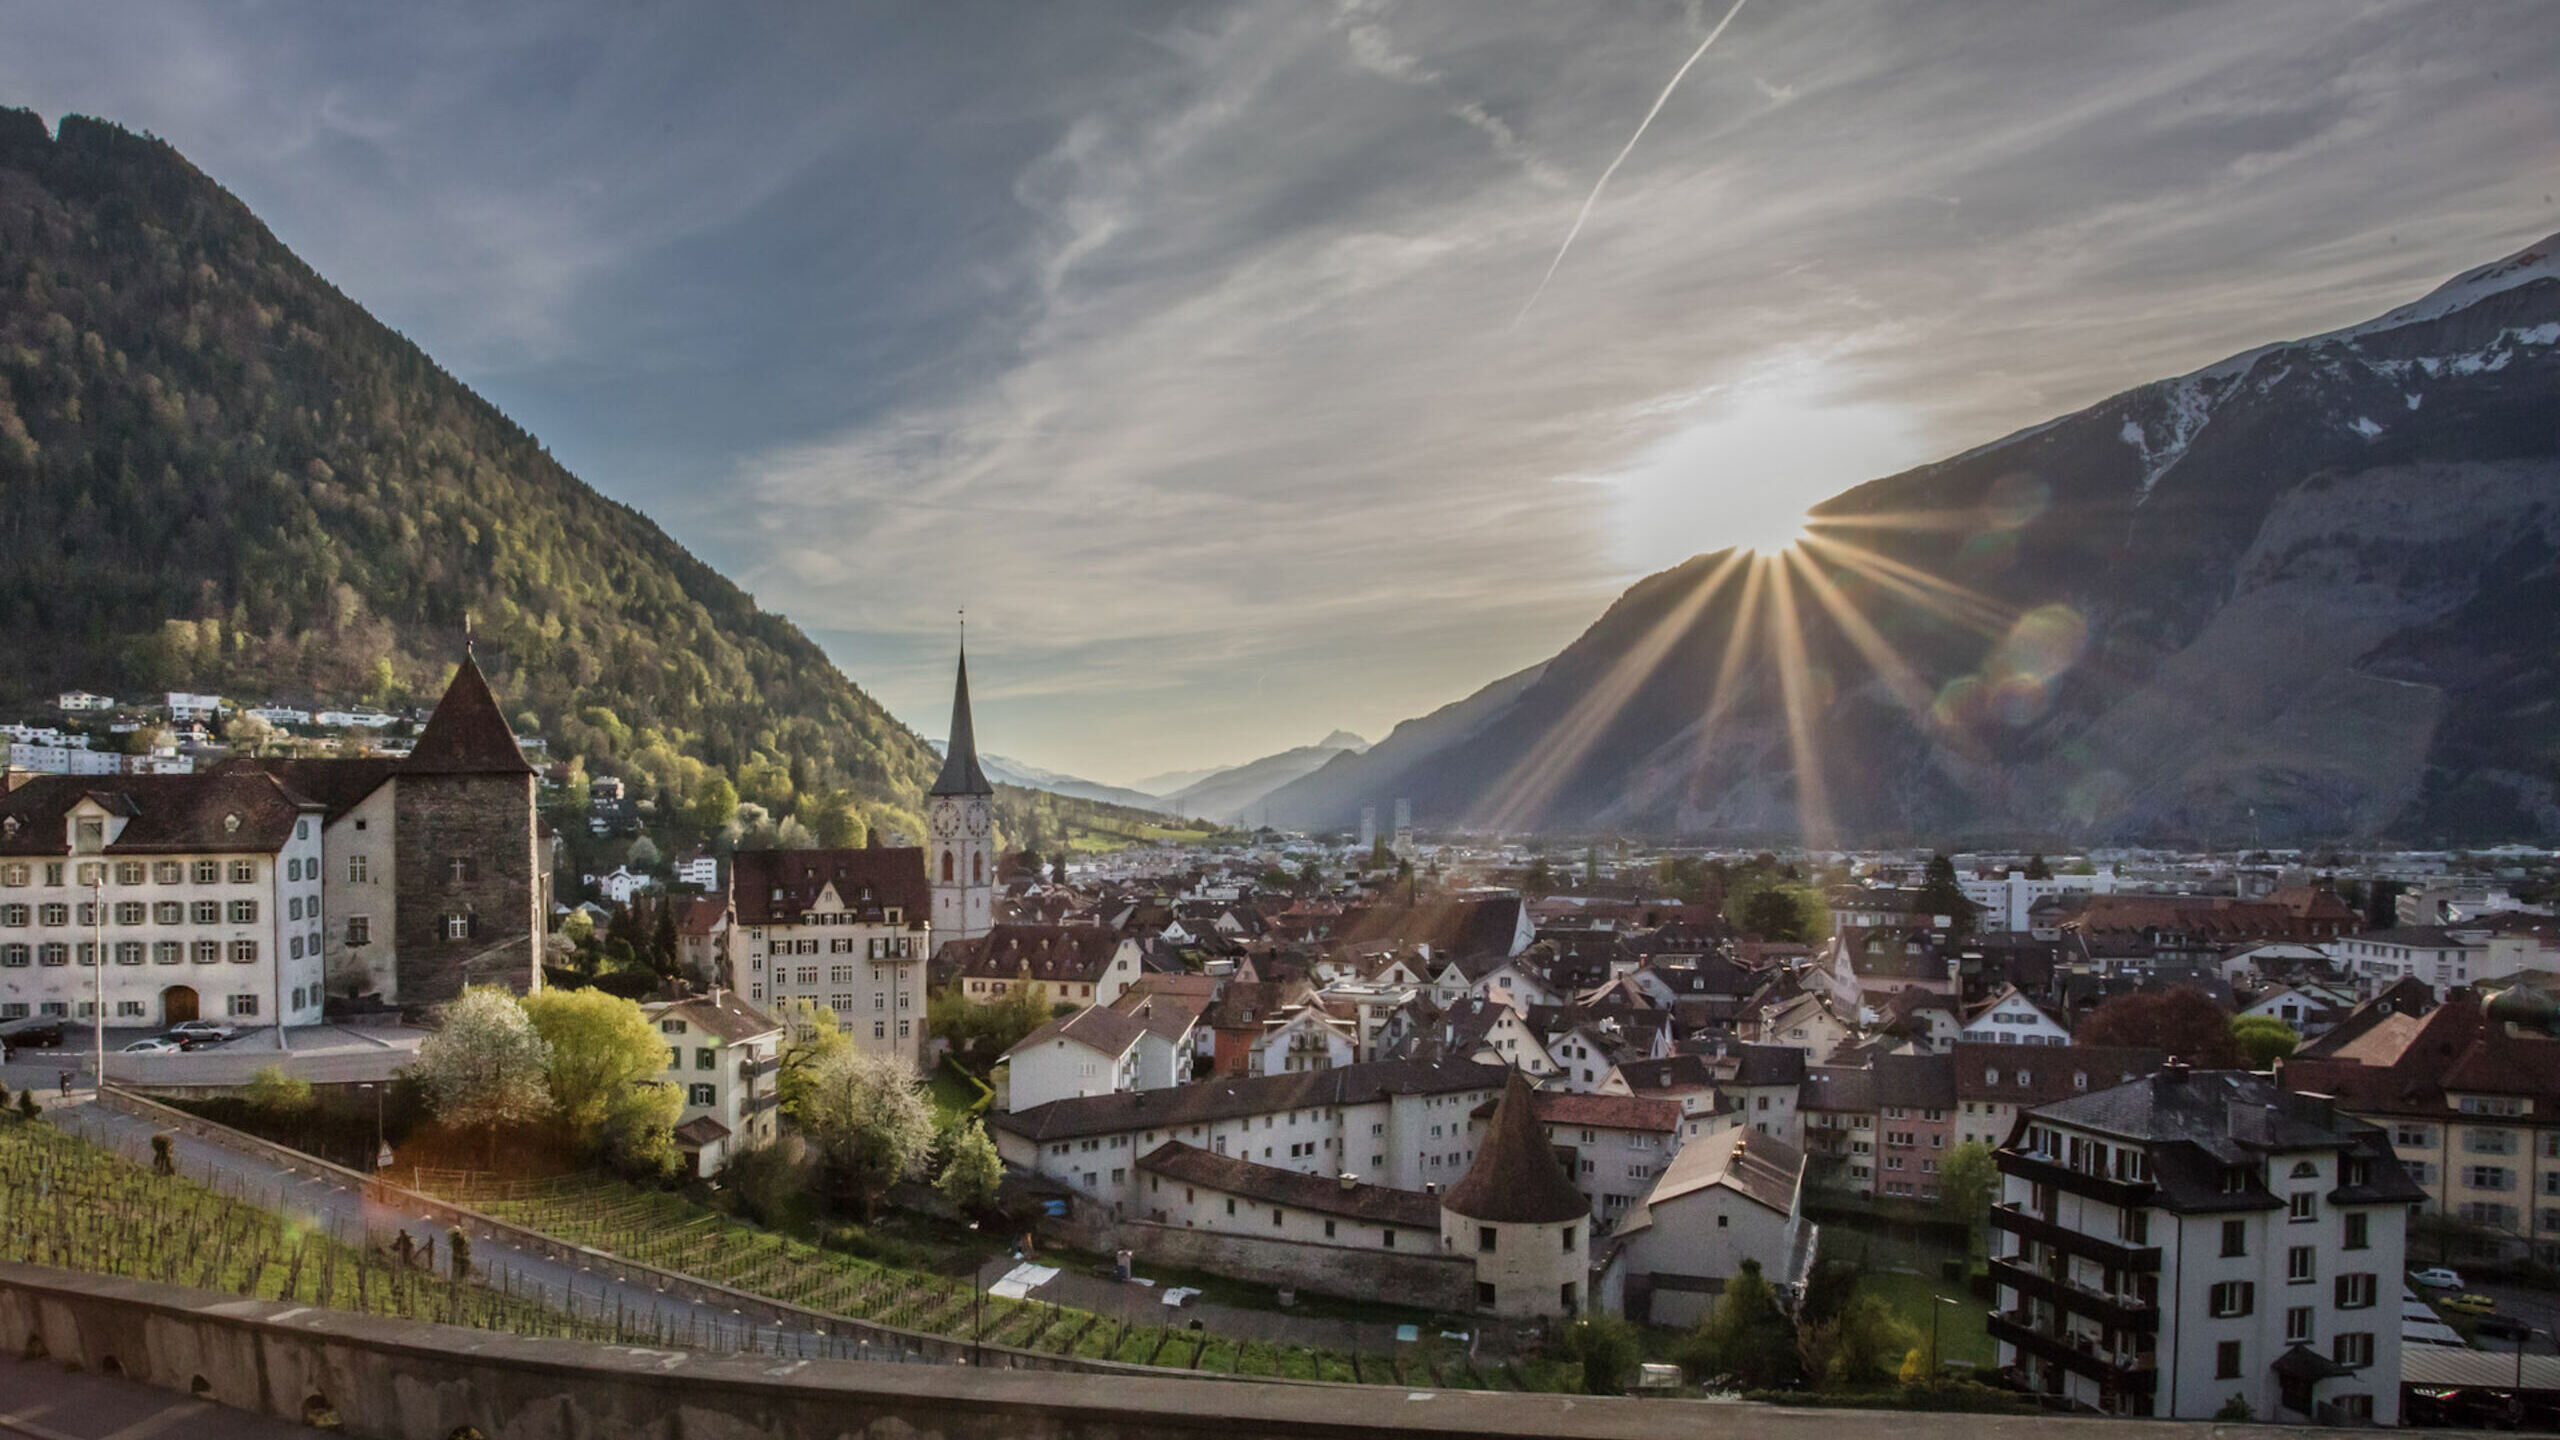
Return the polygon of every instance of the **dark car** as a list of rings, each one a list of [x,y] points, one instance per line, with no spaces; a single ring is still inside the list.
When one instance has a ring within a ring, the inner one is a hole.
[[[2530,1340],[2535,1328],[2523,1321],[2504,1316],[2490,1315],[2477,1318],[2473,1327],[2477,1334],[2497,1339],[2512,1341]]]
[[[32,1017],[19,1020],[0,1027],[0,1040],[4,1040],[10,1048],[54,1048],[64,1044],[64,1027],[57,1018]]]

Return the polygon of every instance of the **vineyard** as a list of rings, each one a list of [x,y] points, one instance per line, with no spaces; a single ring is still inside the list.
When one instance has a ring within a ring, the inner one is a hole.
[[[1456,1346],[1438,1336],[1406,1344],[1392,1357],[1241,1339],[1192,1328],[1148,1294],[1148,1307],[1163,1317],[1143,1322],[1045,1302],[981,1295],[971,1283],[888,1266],[759,1230],[675,1196],[592,1177],[481,1187],[448,1197],[508,1221],[632,1261],[803,1307],[888,1326],[1031,1351],[1213,1374],[1459,1389],[1566,1389],[1565,1368],[1550,1364],[1475,1367]]]
[[[28,1263],[381,1315],[463,1325],[515,1334],[630,1343],[673,1343],[642,1317],[574,1317],[533,1296],[477,1283],[455,1283],[424,1264],[404,1263],[369,1238],[300,1225],[247,1199],[174,1174],[161,1174],[47,1125],[13,1118],[0,1121],[0,1256]]]

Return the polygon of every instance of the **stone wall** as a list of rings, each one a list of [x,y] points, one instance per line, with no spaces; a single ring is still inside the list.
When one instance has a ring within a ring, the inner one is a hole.
[[[977,1372],[962,1366],[699,1354],[537,1339],[375,1317],[0,1262],[0,1348],[26,1366],[73,1365],[288,1422],[330,1417],[358,1440],[445,1440],[475,1431],[489,1440],[832,1440],[849,1435],[938,1437],[942,1440],[1217,1440],[1272,1436],[1327,1440],[1388,1434],[1418,1440],[1525,1437],[1594,1440],[1677,1435],[1702,1440],[1757,1440],[1777,1432],[1821,1432],[1827,1440],[2098,1440],[2123,1434],[2123,1421],[1803,1410],[1732,1404],[1102,1375]],[[2198,1440],[2267,1428],[2147,1421],[2146,1436]],[[2285,1426],[2290,1437],[2344,1436],[2348,1431]]]
[[[1090,1207],[1081,1207],[1084,1217],[1078,1221],[1044,1221],[1042,1229],[1076,1247],[1104,1253],[1127,1247],[1141,1262],[1206,1271],[1242,1280],[1292,1287],[1309,1293],[1459,1313],[1473,1313],[1475,1272],[1469,1259],[1425,1252],[1403,1253],[1234,1234],[1140,1221],[1113,1222],[1093,1217]],[[1425,1231],[1408,1231],[1415,1244],[1436,1243],[1437,1236]]]
[[[396,782],[397,863],[396,984],[399,1003],[411,1007],[442,1003],[470,984],[501,984],[521,992],[536,985],[546,919],[541,913],[545,855],[538,841],[532,775],[403,775]],[[446,917],[459,913],[474,917],[475,932],[467,938],[447,938]],[[455,879],[452,866],[457,859],[469,862],[469,878]]]

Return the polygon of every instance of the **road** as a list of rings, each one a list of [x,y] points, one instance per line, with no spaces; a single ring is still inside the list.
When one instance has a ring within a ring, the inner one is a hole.
[[[155,1029],[108,1028],[105,1033],[108,1078],[130,1085],[240,1085],[262,1068],[279,1066],[312,1083],[380,1082],[408,1063],[426,1032],[405,1026],[323,1026],[289,1027],[280,1049],[274,1028],[247,1030],[225,1044],[190,1052],[155,1054],[121,1054],[123,1045],[163,1032]],[[92,1032],[75,1026],[67,1029],[62,1047],[13,1051],[11,1071],[23,1064],[40,1070],[49,1084],[53,1071],[69,1067],[85,1077],[95,1068]]]
[[[522,1294],[539,1293],[551,1307],[609,1319],[619,1314],[660,1319],[692,1348],[726,1352],[753,1347],[762,1352],[817,1358],[826,1355],[904,1363],[910,1357],[892,1348],[751,1322],[730,1308],[692,1301],[579,1266],[522,1251],[495,1238],[473,1238],[474,1268]],[[267,1208],[346,1240],[369,1235],[379,1245],[404,1228],[414,1240],[443,1236],[446,1229],[430,1217],[372,1200],[324,1169],[283,1166],[261,1155],[234,1150],[193,1134],[178,1133],[174,1142],[176,1162],[184,1177],[216,1183],[225,1193],[238,1193]],[[144,1164],[149,1163],[151,1126],[140,1120],[103,1109],[78,1093],[67,1105],[45,1094],[49,1121]]]

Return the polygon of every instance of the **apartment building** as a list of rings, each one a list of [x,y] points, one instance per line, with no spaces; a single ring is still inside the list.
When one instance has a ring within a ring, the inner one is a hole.
[[[1683,1144],[1681,1107],[1676,1101],[1540,1089],[1529,1093],[1531,1112],[1585,1200],[1594,1223],[1616,1224],[1641,1202]],[[1490,1101],[1471,1116],[1471,1133],[1479,1142],[1496,1109]]]
[[[2037,1107],[2126,1083],[2156,1071],[2165,1058],[2161,1052],[2138,1047],[2074,1046],[2029,1052],[1976,1042],[1960,1042],[1950,1054],[1957,1101],[1954,1144],[1979,1143],[1995,1150],[2009,1141],[2021,1116]]]
[[[2014,1142],[1997,1152],[2004,1190],[1992,1216],[1992,1278],[2000,1299],[1988,1325],[2001,1363],[2031,1389],[2116,1415],[2208,1420],[2242,1405],[2260,1420],[2396,1425],[2399,1413],[2401,1328],[2397,1304],[2409,1204],[2422,1198],[2379,1128],[2341,1112],[2328,1098],[2285,1091],[2264,1076],[2170,1065],[2143,1079],[2034,1108]]]
[[[1475,1151],[1468,1121],[1472,1110],[1499,1094],[1508,1071],[1466,1060],[1364,1062],[1332,1069],[1258,1076],[1227,1076],[1177,1087],[1062,1099],[1032,1108],[988,1116],[989,1132],[1006,1164],[1048,1177],[1125,1216],[1144,1212],[1132,1177],[1136,1160],[1174,1139],[1208,1152],[1320,1176],[1352,1175],[1369,1183],[1407,1190],[1452,1184],[1466,1173]]]
[[[2519,989],[2486,1006],[2468,995],[2449,1000],[2420,1019],[2393,1017],[2332,1056],[2285,1061],[2279,1073],[2286,1088],[2334,1095],[2342,1109],[2385,1129],[2405,1170],[2424,1193],[2425,1214],[2443,1227],[2427,1254],[2453,1258],[2510,1258],[2527,1254],[2544,1264],[2560,1264],[2560,1046],[2530,992]]]
[[[857,848],[825,850],[747,850],[733,855],[731,901],[742,938],[729,944],[734,984],[754,1007],[775,1008],[796,1001],[833,1008],[841,1029],[866,1051],[903,1056],[921,1070],[926,1036],[926,961],[931,952],[930,892],[921,848]]]
[[[322,808],[262,774],[228,776],[39,777],[0,797],[0,1019],[43,1015],[92,1020],[101,988],[108,1024],[150,1028],[206,1017],[256,1025],[317,1023],[322,1000]]]
[[[686,1101],[673,1133],[689,1174],[709,1178],[741,1152],[770,1142],[776,1137],[777,1086],[782,1028],[775,1020],[723,988],[705,995],[643,1004],[642,1010],[657,1027],[668,1048],[668,1064],[661,1082],[679,1087]]]

